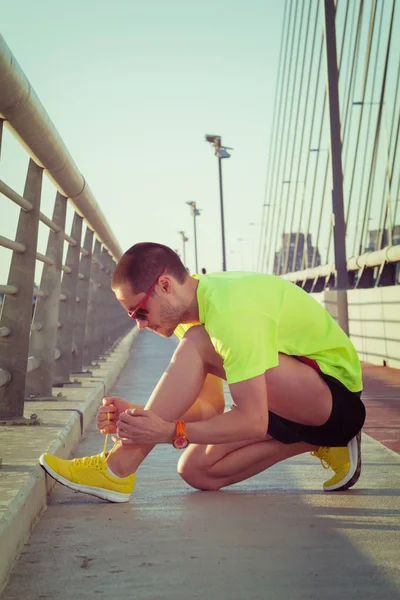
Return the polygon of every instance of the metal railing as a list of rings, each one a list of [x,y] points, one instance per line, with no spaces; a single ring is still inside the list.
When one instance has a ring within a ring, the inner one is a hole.
[[[122,253],[121,249],[93,195],[25,75],[0,35],[0,151],[4,124],[8,127],[30,155],[28,170],[22,196],[0,179],[0,216],[5,213],[8,200],[20,207],[20,211],[15,239],[0,235],[0,246],[11,250],[12,254],[7,284],[0,284],[0,293],[3,297],[0,320],[0,423],[25,423],[23,416],[25,401],[30,398],[52,397],[53,385],[61,386],[71,383],[71,375],[90,371],[132,325],[116,300],[110,286],[113,270]],[[42,183],[44,173],[56,187],[54,209],[51,219],[41,212]],[[38,253],[38,235],[40,222],[49,228],[46,254]],[[70,236],[65,231],[68,202],[73,206],[74,214]],[[34,288],[36,261],[43,263],[39,289]],[[66,243],[68,247],[64,260],[63,251]]]
[[[388,246],[380,250],[372,252],[367,252],[357,257],[352,257],[347,260],[346,268],[348,281],[347,289],[356,289],[395,285],[400,283],[400,245]],[[334,262],[307,269],[284,274],[282,277],[302,287],[307,291],[312,293],[335,287],[336,270]]]

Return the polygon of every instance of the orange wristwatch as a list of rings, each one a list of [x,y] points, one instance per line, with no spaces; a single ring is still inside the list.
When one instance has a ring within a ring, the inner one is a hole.
[[[176,421],[176,426],[175,433],[174,437],[172,441],[174,448],[179,449],[184,449],[189,445],[189,441],[186,434],[186,429],[184,421]]]

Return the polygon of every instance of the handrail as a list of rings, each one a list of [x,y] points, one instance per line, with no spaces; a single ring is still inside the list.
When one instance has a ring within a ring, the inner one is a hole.
[[[61,194],[69,198],[80,215],[85,218],[90,227],[96,232],[96,236],[110,252],[114,258],[118,261],[122,254],[122,250],[107,221],[84,178],[78,169],[54,125],[20,66],[2,36],[0,34],[0,115],[6,120],[8,125],[14,132],[35,162],[45,169]]]
[[[363,268],[370,268],[381,265],[384,263],[392,263],[400,261],[400,244],[393,246],[388,246],[380,250],[372,252],[368,252],[356,257],[350,257],[347,261],[347,271],[357,271]],[[293,282],[300,281],[310,280],[328,276],[335,273],[335,268],[334,264],[328,264],[326,265],[320,265],[316,267],[300,271],[283,274],[281,277]]]
[[[30,155],[22,196],[0,179],[0,194],[3,202],[7,199],[19,206],[15,240],[6,231],[0,235],[0,247],[12,252],[6,284],[0,281],[0,293],[3,297],[0,318],[0,423],[23,417],[25,397],[46,398],[53,397],[53,386],[69,384],[72,373],[81,373],[104,355],[126,329],[132,326],[111,290],[111,279],[115,264],[122,255],[121,249],[94,197],[25,75],[0,34],[0,146],[4,140],[2,134],[4,123],[9,127],[13,135]],[[57,189],[51,217],[41,213],[43,176],[45,171]],[[69,202],[74,210],[70,234],[66,232],[66,219]],[[34,286],[37,261],[43,263],[39,287]],[[46,249],[38,252],[38,244],[43,247],[47,237]],[[39,229],[40,222],[49,229]],[[106,313],[107,319],[97,318]]]

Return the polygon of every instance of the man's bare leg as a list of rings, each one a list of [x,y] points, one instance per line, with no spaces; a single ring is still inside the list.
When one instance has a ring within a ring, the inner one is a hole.
[[[209,419],[223,413],[225,405],[222,383],[222,380],[215,376],[208,374],[205,380],[203,387],[194,403],[183,415],[179,415],[176,419],[182,419],[186,422],[195,422]],[[138,446],[130,448],[121,446],[117,446],[113,451],[108,460],[109,468],[118,476],[125,476],[136,470],[153,448],[153,446]]]
[[[208,336],[203,327],[194,327],[189,330],[177,349],[166,372],[160,380],[146,406],[168,422],[178,419],[188,411],[200,394],[206,374],[211,373],[225,379],[222,359],[215,351]],[[242,442],[237,445],[227,444],[216,446],[194,446],[190,448],[181,463],[181,468],[186,480],[200,481],[199,465],[203,464],[205,484],[210,484],[210,477],[220,477],[232,483],[248,477],[284,459],[314,449],[308,445],[285,445],[275,440],[255,442]],[[281,416],[304,424],[319,425],[327,421],[331,410],[332,400],[329,388],[314,370],[293,358],[285,355],[280,355],[280,365],[266,372],[269,408]],[[109,464],[112,471],[118,475],[125,476],[135,471],[152,448],[148,446],[131,448],[119,446],[110,457]],[[201,452],[211,460],[206,466],[200,459]]]
[[[259,473],[282,460],[317,449],[317,447],[306,443],[284,444],[268,436],[256,442],[251,441],[214,445],[194,445],[188,448],[182,456],[178,465],[178,471],[185,481],[194,487],[201,489],[214,490],[242,481]],[[267,384],[269,409],[284,418],[307,425],[320,425],[326,422],[330,415],[332,404],[331,392],[326,384],[314,370],[292,357],[279,353],[279,366],[267,371],[265,376]]]
[[[264,471],[278,462],[297,455],[314,450],[316,447],[306,443],[284,444],[272,438],[256,442],[240,442],[229,444],[203,446],[199,445],[191,445],[180,458],[178,465],[178,472],[185,481],[193,487],[203,490],[216,490],[244,480]]]

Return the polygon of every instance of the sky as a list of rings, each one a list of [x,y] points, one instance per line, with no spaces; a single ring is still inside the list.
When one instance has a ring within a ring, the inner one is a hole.
[[[223,180],[227,268],[232,269],[254,269],[256,265],[274,100],[285,3],[274,0],[175,0],[144,3],[137,0],[71,0],[67,2],[14,0],[2,5],[0,32],[31,83],[99,204],[123,250],[140,241],[157,241],[182,252],[181,229],[187,233],[186,264],[194,272],[193,219],[187,201],[195,201],[201,212],[197,219],[198,263],[209,271],[222,270],[221,232],[218,165],[213,149],[204,139],[205,134],[219,134],[223,144],[232,147],[231,158],[223,160]],[[7,131],[3,143],[0,177],[22,194],[27,158]],[[17,211],[8,200],[0,196],[1,236],[14,237]],[[45,184],[42,211],[50,217],[55,196],[52,186]],[[0,256],[0,283],[6,283],[8,260],[4,250]]]

